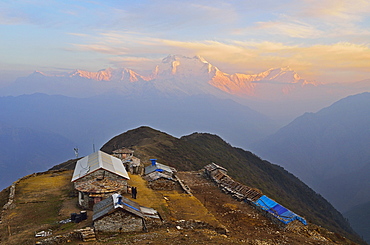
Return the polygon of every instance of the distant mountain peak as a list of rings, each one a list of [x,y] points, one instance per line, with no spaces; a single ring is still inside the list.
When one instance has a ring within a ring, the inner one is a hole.
[[[32,76],[46,76],[48,75],[40,71],[36,70],[31,74],[29,75]]]
[[[122,81],[135,82],[141,80],[146,80],[145,78],[132,70],[128,69],[129,68],[114,69],[109,67],[109,68],[101,70],[97,72],[92,72],[81,70],[78,69],[68,75],[72,78],[75,77],[79,77],[93,80],[98,81]]]
[[[203,63],[210,63],[207,61],[202,57],[198,55],[191,57],[186,56],[177,54],[175,55],[169,55],[166,57],[162,59],[162,63],[169,63],[175,61],[195,60],[198,60],[202,62]]]
[[[206,84],[215,74],[218,69],[212,65],[200,56],[189,57],[181,55],[170,55],[165,58],[162,61],[159,65],[157,65],[153,72],[153,78],[158,79],[165,79],[176,78],[180,79],[187,78],[196,78],[197,82]]]

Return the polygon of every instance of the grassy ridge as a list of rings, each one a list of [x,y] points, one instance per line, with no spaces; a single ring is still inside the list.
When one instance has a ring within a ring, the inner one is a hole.
[[[3,217],[3,225],[0,231],[0,243],[9,244],[35,244],[34,233],[41,230],[54,229],[57,225],[56,221],[62,219],[69,218],[64,216],[60,216],[60,212],[62,208],[63,200],[67,200],[72,188],[71,182],[70,182],[72,171],[61,171],[57,172],[48,172],[32,175],[22,179],[16,184],[16,191],[13,208],[10,208]]]
[[[352,229],[349,224],[337,210],[321,196],[316,193],[297,178],[282,168],[278,166],[262,160],[252,153],[232,146],[224,141],[218,136],[209,134],[197,133],[182,137],[179,139],[167,134],[148,127],[140,127],[115,137],[105,144],[102,148],[103,151],[110,153],[114,150],[123,147],[127,147],[135,150],[135,154],[144,162],[149,163],[149,158],[157,158],[159,162],[175,167],[179,170],[196,170],[200,169],[211,162],[215,162],[223,166],[229,170],[229,175],[242,183],[262,190],[267,195],[293,211],[305,217],[309,221],[327,228],[330,230],[340,233],[355,241],[361,241]]]

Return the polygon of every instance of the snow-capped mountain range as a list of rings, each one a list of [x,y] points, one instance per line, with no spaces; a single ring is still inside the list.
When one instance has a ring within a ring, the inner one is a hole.
[[[110,68],[95,72],[79,70],[60,75],[50,75],[37,71],[27,77],[18,79],[16,83],[23,83],[21,87],[28,88],[24,83],[28,85],[32,84],[33,92],[54,93],[58,93],[68,95],[74,95],[68,88],[72,88],[77,93],[78,81],[84,90],[91,90],[92,87],[96,87],[93,93],[99,93],[106,92],[114,88],[124,92],[128,89],[132,89],[135,83],[144,83],[153,87],[162,92],[171,93],[171,92],[182,93],[189,95],[202,93],[213,94],[220,94],[221,91],[226,93],[243,97],[248,96],[264,97],[263,90],[269,90],[268,87],[273,85],[273,90],[277,93],[287,94],[296,88],[309,85],[313,86],[317,86],[318,82],[304,80],[294,71],[288,67],[273,69],[257,74],[228,74],[221,71],[203,58],[199,56],[191,57],[187,57],[179,55],[169,55],[159,64],[154,68],[152,73],[148,76],[141,75],[133,70],[125,68],[116,69]],[[90,80],[90,84],[86,84],[86,80]],[[69,85],[73,80],[73,87]],[[53,84],[58,85],[56,89]],[[85,86],[90,85],[90,89]],[[68,85],[67,88],[62,85]],[[43,80],[42,84],[39,83]]]
[[[224,99],[231,99],[272,117],[281,117],[286,122],[308,111],[316,111],[340,99],[352,94],[370,91],[370,79],[354,83],[325,84],[314,81],[309,81],[300,77],[291,67],[275,68],[256,74],[227,74],[208,62],[200,56],[190,57],[178,55],[169,55],[154,67],[150,75],[144,75],[127,68],[114,69],[110,68],[94,72],[81,70],[55,75],[50,75],[37,71],[26,77],[19,78],[7,87],[0,89],[0,96],[11,95],[15,96],[24,94],[41,93],[52,95],[58,94],[67,96],[84,98],[104,94],[117,94],[131,97],[146,96],[153,94],[161,96],[173,96],[211,95]]]

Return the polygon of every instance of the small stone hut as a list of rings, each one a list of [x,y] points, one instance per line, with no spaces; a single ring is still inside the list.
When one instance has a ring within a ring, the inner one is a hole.
[[[167,175],[160,172],[154,171],[144,176],[144,178],[148,183],[148,185],[151,189],[156,190],[165,190],[169,191],[170,190],[174,190],[180,187],[177,180],[172,177]]]
[[[205,171],[205,172],[209,177],[213,178],[217,173],[221,172],[221,173],[226,175],[227,173],[227,169],[219,165],[216,165],[218,164],[212,162],[212,163],[207,165],[204,167]]]
[[[122,148],[115,150],[112,152],[114,156],[122,160],[132,158],[134,154],[134,150],[133,150],[126,148]]]
[[[134,156],[134,151],[130,149],[124,148],[119,148],[121,149],[114,150],[112,153],[113,155],[122,160],[123,163],[127,171],[132,174],[136,174],[143,175],[144,171],[144,165],[142,164],[141,163],[140,159]]]
[[[151,159],[152,164],[146,167],[145,170],[145,174],[144,179],[148,181],[148,185],[153,189],[158,190],[173,190],[180,186],[179,185],[179,184],[176,177],[175,176],[176,172],[177,172],[175,168],[162,164],[157,162],[156,159]]]
[[[127,180],[130,179],[123,165],[121,160],[115,157],[101,151],[98,151],[77,161],[71,182],[74,182],[74,188],[79,192],[78,202],[79,206],[85,209],[92,209],[94,204],[115,193],[127,193]]]
[[[149,208],[140,206],[139,204],[122,196],[118,194],[113,194],[112,196],[94,205],[93,214],[92,220],[93,220],[95,231],[102,232],[136,232],[145,231],[151,227],[155,224],[159,225],[161,224],[161,220],[156,210]]]
[[[149,174],[156,171],[156,172],[160,172],[166,175],[171,177],[175,175],[177,171],[175,168],[159,163],[158,163],[156,159],[150,159],[152,164],[146,167],[145,168],[145,175]]]

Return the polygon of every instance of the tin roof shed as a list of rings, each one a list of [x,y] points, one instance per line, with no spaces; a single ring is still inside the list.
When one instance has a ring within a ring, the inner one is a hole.
[[[121,160],[102,151],[98,151],[77,161],[74,171],[73,176],[71,181],[73,182],[97,170],[102,169],[110,172],[127,179],[130,179],[127,172],[124,167]]]
[[[160,172],[166,172],[170,174],[174,174],[176,171],[177,170],[169,166],[156,162],[155,159],[152,159],[152,164],[146,167],[145,168],[145,175],[146,175],[155,171]]]
[[[151,218],[155,218],[159,219],[160,218],[156,210],[146,207],[141,206],[137,203],[133,201],[118,194],[113,194],[111,197],[107,198],[100,202],[94,205],[93,214],[92,220],[94,221],[99,219],[106,215],[108,215],[118,210],[123,210],[137,216],[141,218],[149,217]]]

